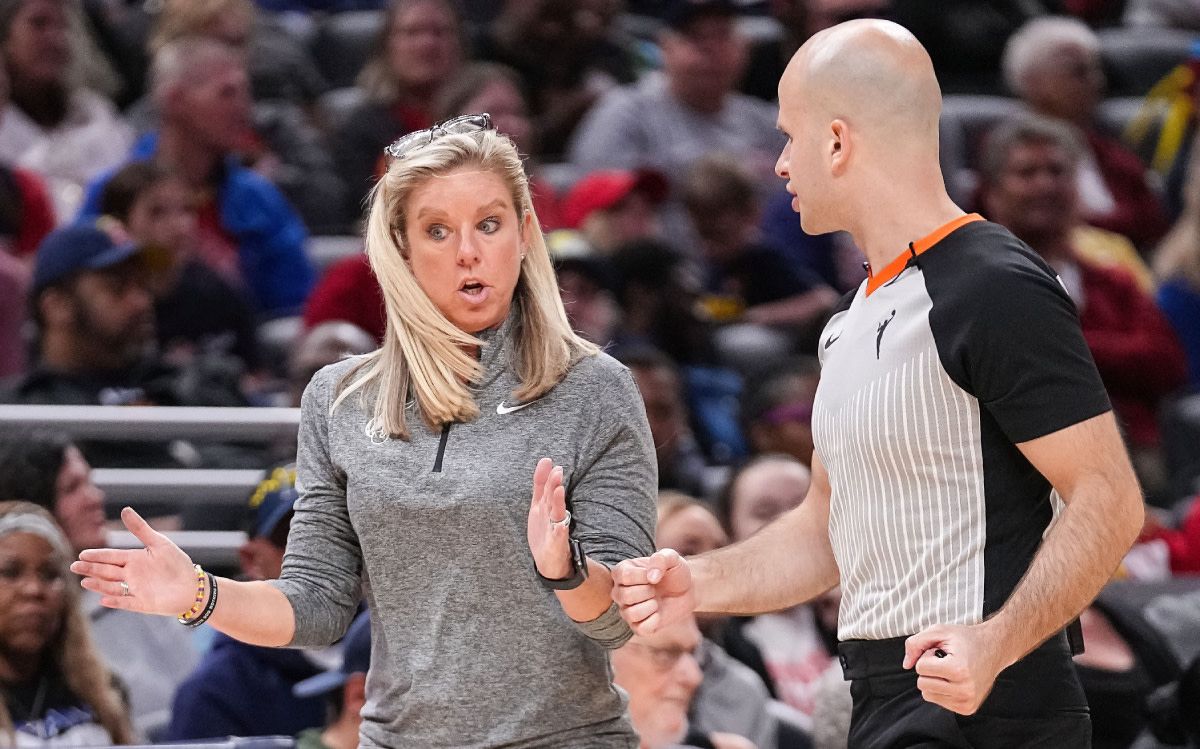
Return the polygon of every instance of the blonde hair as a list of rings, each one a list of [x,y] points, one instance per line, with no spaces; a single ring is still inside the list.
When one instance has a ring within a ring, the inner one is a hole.
[[[498,175],[509,188],[518,219],[529,216],[523,259],[513,299],[514,315],[512,364],[521,383],[513,397],[523,401],[539,398],[560,382],[573,362],[599,350],[573,332],[566,317],[549,254],[531,201],[528,179],[515,146],[507,137],[488,129],[476,133],[443,135],[391,162],[387,171],[372,190],[366,233],[366,253],[384,294],[387,329],[380,349],[363,357],[338,384],[334,407],[358,389],[373,399],[371,432],[408,439],[405,407],[411,394],[431,429],[450,422],[473,420],[480,413],[469,386],[483,374],[480,363],[468,351],[484,342],[452,324],[424,293],[408,265],[405,233],[407,204],[413,191],[432,177],[469,167]]]
[[[251,0],[164,0],[147,47],[153,57],[163,46],[180,38],[201,35],[205,35],[205,29],[217,20],[239,12],[247,18],[248,25],[252,26],[255,18],[255,7]]]
[[[59,571],[65,581],[64,590],[65,601],[60,630],[48,647],[52,661],[60,670],[71,692],[94,711],[99,722],[115,744],[131,744],[134,737],[126,705],[112,682],[112,676],[96,649],[91,636],[89,625],[80,608],[79,589],[69,568],[70,559],[58,557]],[[58,525],[51,514],[43,508],[30,502],[18,501],[2,501],[0,505],[0,518],[12,515],[33,515],[51,524],[57,529]],[[15,746],[14,726],[4,700],[0,698],[0,745]],[[70,548],[63,534],[60,545]]]

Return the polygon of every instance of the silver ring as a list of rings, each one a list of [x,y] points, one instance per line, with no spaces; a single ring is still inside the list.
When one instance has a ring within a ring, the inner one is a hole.
[[[122,596],[127,597],[131,595],[128,583],[125,581],[120,581],[120,585],[122,590]]]
[[[565,513],[565,517],[558,521],[551,521],[551,527],[555,526],[568,527],[571,521],[572,516],[569,510]]]

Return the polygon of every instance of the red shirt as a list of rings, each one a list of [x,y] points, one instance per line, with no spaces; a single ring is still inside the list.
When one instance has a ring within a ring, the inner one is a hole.
[[[382,291],[371,269],[365,253],[338,261],[328,269],[311,294],[304,309],[304,322],[306,330],[326,321],[345,321],[355,324],[382,342],[386,326],[386,318]]]
[[[1103,215],[1088,215],[1085,220],[1091,225],[1126,236],[1144,251],[1165,234],[1168,225],[1162,205],[1146,181],[1146,168],[1139,158],[1118,140],[1093,130],[1086,133],[1088,147],[1092,152],[1105,183],[1115,202],[1113,210]]]
[[[12,252],[20,258],[33,254],[43,239],[55,227],[55,219],[53,207],[47,192],[40,178],[31,172],[14,168],[12,175],[20,194],[21,206],[20,226],[12,244]]]
[[[1158,444],[1157,412],[1162,398],[1183,386],[1187,379],[1185,355],[1168,321],[1128,272],[1117,267],[1105,267],[1078,260],[1084,293],[1084,306],[1080,314],[1083,333],[1119,419],[1123,422],[1130,440],[1139,445]]]

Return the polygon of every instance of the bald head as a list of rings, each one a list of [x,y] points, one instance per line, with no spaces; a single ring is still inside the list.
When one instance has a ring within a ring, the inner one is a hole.
[[[936,148],[941,95],[929,54],[908,30],[892,22],[865,19],[846,22],[820,32],[806,42],[789,63],[779,85],[781,119],[796,120],[802,117],[818,117],[823,120],[841,119],[870,143],[883,138],[889,151],[909,145],[921,148]]]

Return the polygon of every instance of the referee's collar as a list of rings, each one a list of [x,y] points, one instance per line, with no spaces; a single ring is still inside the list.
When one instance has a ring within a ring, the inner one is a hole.
[[[944,224],[915,242],[910,242],[907,249],[896,257],[877,273],[873,272],[867,263],[868,279],[866,292],[868,296],[901,273],[912,259],[928,250],[954,231],[967,224],[984,220],[980,214],[976,213],[963,215]]]

